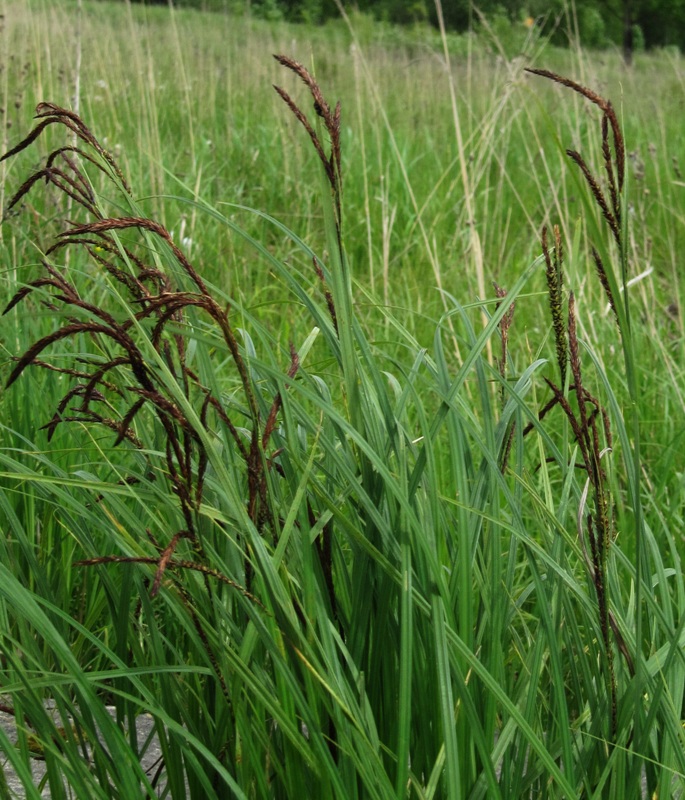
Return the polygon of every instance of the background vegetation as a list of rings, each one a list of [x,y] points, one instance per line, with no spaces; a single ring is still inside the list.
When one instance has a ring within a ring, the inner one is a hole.
[[[577,40],[585,47],[603,48],[613,45],[629,50],[673,45],[681,49],[685,44],[685,4],[680,0],[482,0],[476,3],[471,0],[452,0],[440,10],[448,29],[460,32],[479,28],[484,17],[490,24],[518,23],[530,26],[535,25],[561,45]],[[358,0],[352,4],[335,0],[174,0],[175,7],[188,7],[233,14],[247,14],[273,19],[285,19],[319,24],[329,19],[338,17],[340,8],[369,14],[376,19],[406,25],[426,23],[438,28],[438,12],[434,3],[427,0]],[[168,0],[147,0],[147,5],[168,4]]]
[[[39,102],[75,109],[122,169],[119,176],[88,135],[77,168],[84,177],[71,201],[49,171],[10,210],[9,201],[53,151],[75,141],[50,106],[40,112],[56,123],[1,166],[3,307],[33,283],[1,320],[3,394],[0,400],[0,690],[17,723],[17,743],[0,734],[5,767],[16,770],[29,797],[39,797],[29,768],[40,755],[53,797],[451,797],[672,797],[683,789],[683,510],[685,501],[682,277],[683,228],[683,62],[678,52],[639,53],[629,71],[618,54],[555,48],[538,28],[486,17],[478,36],[374,23],[364,14],[315,28],[244,17],[99,1],[73,2],[7,2],[0,42],[4,153],[26,137]],[[601,109],[576,92],[524,72],[525,66],[553,69],[612,99],[625,137],[626,182],[605,214],[566,147],[582,154],[606,198],[618,169],[616,139],[603,148]],[[329,102],[341,101],[340,130],[299,79],[270,58],[283,51],[312,69]],[[326,174],[306,132],[272,87],[279,83],[312,121],[326,155],[341,141],[340,169]],[[135,740],[135,718],[151,712],[164,751],[159,773],[146,774],[139,763],[150,742]],[[66,228],[99,220],[152,219],[158,227],[106,223],[70,237],[93,242],[48,251]],[[571,332],[570,292],[579,344],[564,373],[555,343]],[[112,366],[94,394],[88,378],[123,353],[130,361]],[[604,508],[609,524],[606,546],[590,546]],[[602,260],[619,319],[596,272],[592,246]],[[547,273],[564,277],[553,305]],[[50,164],[75,175],[60,154]],[[125,277],[134,274],[158,302]],[[547,270],[540,241],[547,226]],[[75,324],[59,341],[44,338]]]

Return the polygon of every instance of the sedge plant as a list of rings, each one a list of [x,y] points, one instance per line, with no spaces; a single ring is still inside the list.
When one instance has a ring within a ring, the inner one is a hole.
[[[615,539],[625,503],[610,430],[618,428],[625,458],[629,441],[618,400],[599,360],[578,336],[574,296],[564,297],[562,244],[559,232],[507,291],[497,286],[492,301],[468,309],[452,294],[429,347],[422,347],[396,312],[379,307],[391,345],[366,332],[347,251],[340,104],[329,104],[312,72],[288,56],[276,60],[305,87],[312,112],[283,87],[276,90],[308,136],[318,160],[325,249],[318,254],[290,229],[260,210],[250,212],[289,241],[296,255],[285,262],[220,209],[195,198],[187,206],[245,243],[285,292],[298,320],[292,341],[283,341],[254,310],[207,280],[162,223],[142,213],[120,167],[78,115],[54,104],[39,105],[37,126],[4,157],[14,156],[58,128],[77,141],[50,147],[43,165],[15,191],[9,206],[17,211],[42,188],[71,203],[72,221],[39,252],[40,273],[17,288],[4,318],[22,326],[34,315],[47,316],[55,326],[15,357],[5,380],[12,393],[52,381],[60,395],[30,440],[4,427],[1,500],[10,534],[0,546],[0,688],[16,721],[16,743],[0,733],[3,751],[30,798],[38,795],[30,767],[39,752],[52,797],[424,798],[623,797],[682,789],[682,624],[675,624],[683,577],[656,559],[655,592]],[[544,263],[560,378],[544,382],[545,358],[517,367],[510,343],[524,288]],[[151,713],[162,756],[153,772],[141,766],[151,740],[138,741],[136,718]],[[602,134],[612,198],[604,218],[618,218],[620,170],[609,154],[606,104]],[[642,654],[641,603],[653,613],[651,652]],[[561,435],[548,424],[559,409],[569,431]],[[596,201],[604,195],[576,157]],[[534,394],[544,386],[552,398],[539,408]],[[73,436],[81,452],[58,457]],[[492,362],[487,353],[499,341],[501,356]],[[588,372],[601,387],[590,391]]]

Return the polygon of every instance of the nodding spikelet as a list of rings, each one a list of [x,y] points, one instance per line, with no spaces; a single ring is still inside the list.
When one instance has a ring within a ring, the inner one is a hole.
[[[621,196],[625,174],[625,146],[619,123],[611,102],[589,89],[574,81],[547,70],[533,69],[525,69],[530,73],[541,76],[570,89],[581,95],[597,106],[602,111],[601,132],[603,163],[609,195],[608,201],[597,177],[592,172],[587,163],[577,150],[566,150],[567,154],[579,167],[588,186],[611,231],[618,248],[622,251],[622,238],[621,223],[622,219]],[[603,286],[607,289],[608,284],[604,267],[600,268],[595,259]],[[613,158],[610,140],[613,139]],[[609,291],[609,302],[614,305]]]
[[[109,166],[125,192],[130,195],[132,194],[120,168],[109,152],[104,149],[96,138],[78,115],[71,111],[51,103],[43,102],[36,107],[35,118],[42,121],[20,142],[0,157],[0,162],[22,151],[35,141],[48,126],[59,123],[74,133],[76,137],[94,149]],[[87,158],[101,170],[101,165],[91,157]],[[72,152],[82,153],[76,147]],[[50,161],[48,167],[52,166]]]
[[[274,57],[277,62],[297,75],[308,88],[312,97],[315,113],[322,120],[330,141],[330,156],[326,155],[324,147],[316,131],[300,108],[283,88],[276,85],[273,87],[308,133],[325,171],[334,198],[338,227],[340,227],[342,185],[341,172],[341,142],[340,138],[341,108],[339,101],[332,111],[317,82],[304,66],[288,56],[275,54]]]
[[[526,68],[525,71],[543,77],[568,88],[581,95],[600,108],[606,121],[607,127],[611,127],[614,149],[618,193],[620,193],[623,187],[625,172],[625,146],[619,123],[611,102],[584,86],[574,81],[547,70],[541,69]]]
[[[168,231],[159,223],[151,219],[143,218],[122,217],[116,218],[99,219],[94,222],[73,226],[63,233],[59,234],[60,238],[67,238],[71,239],[85,234],[93,234],[98,235],[110,232],[134,228],[152,233],[164,240],[171,249],[175,258],[192,280],[203,295],[209,296],[209,291],[200,276],[174,241]]]
[[[613,214],[620,230],[621,220],[620,190],[617,184],[616,176],[612,159],[609,141],[608,124],[608,119],[606,113],[602,118],[602,151],[604,159],[604,165],[611,199]]]
[[[606,269],[600,255],[596,249],[592,246],[591,251],[597,274],[600,282],[606,294],[607,299],[616,319],[617,323],[619,322],[618,315],[613,294],[611,288]]]
[[[559,227],[555,225],[553,229],[554,241],[554,251],[553,258],[550,253],[547,240],[547,229],[545,225],[542,230],[541,243],[546,265],[546,274],[549,302],[554,332],[557,358],[560,374],[560,382],[563,390],[565,384],[568,361],[568,344],[563,314],[563,249]]]
[[[595,200],[609,226],[610,229],[619,248],[621,247],[621,238],[620,225],[618,220],[610,208],[597,180],[581,155],[576,151],[570,149],[566,151],[568,156],[579,166]]]
[[[305,129],[311,140],[324,170],[330,188],[333,205],[334,224],[338,250],[342,253],[342,191],[340,126],[341,122],[341,106],[339,101],[332,110],[315,79],[302,64],[285,55],[274,55],[274,59],[281,65],[299,77],[309,90],[316,116],[322,121],[330,143],[330,155],[327,155],[319,133],[322,125],[313,126],[305,114],[285,90],[277,85],[272,86]],[[313,263],[315,271],[321,282],[329,312],[336,334],[340,335],[335,299],[327,284],[322,267],[314,256]]]
[[[591,457],[589,439],[589,424],[586,406],[586,394],[583,386],[579,345],[577,336],[575,306],[575,298],[573,292],[570,291],[568,305],[568,325],[569,359],[579,411],[578,427],[580,431],[578,442],[586,469],[592,478],[592,467],[594,462]]]
[[[582,429],[587,431],[587,416],[584,401],[581,368],[581,361],[577,336],[575,306],[575,297],[573,292],[570,292],[568,306],[568,332],[569,342],[570,364],[575,385],[575,390],[577,395]]]

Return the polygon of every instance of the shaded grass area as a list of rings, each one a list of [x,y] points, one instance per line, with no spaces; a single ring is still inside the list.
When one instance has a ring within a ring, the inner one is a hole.
[[[61,4],[19,6],[3,34],[4,53],[29,67],[3,72],[8,144],[26,135],[26,107],[46,98],[70,106],[76,47],[82,47],[80,109],[92,129],[77,141],[94,160],[54,161],[79,187],[50,172],[51,192],[34,185],[8,213],[3,229],[6,301],[33,282],[3,323],[4,380],[17,380],[2,396],[2,686],[18,721],[18,746],[1,745],[32,797],[29,742],[41,741],[52,796],[152,797],[156,778],[143,773],[131,729],[142,708],[155,716],[170,797],[640,797],[642,790],[677,797],[683,782],[682,475],[683,398],[679,258],[682,233],[682,136],[671,118],[682,62],[667,53],[647,58],[622,75],[626,186],[620,187],[619,139],[601,135],[598,109],[557,83],[532,86],[522,66],[538,62],[567,70],[605,96],[620,98],[617,61],[552,51],[529,39],[516,59],[497,40],[380,42],[367,30],[357,41],[340,26],[310,32],[316,79],[288,58],[286,75],[266,55],[284,49],[309,64],[295,38],[303,29],[87,2],[80,21]],[[3,164],[4,208],[31,171],[70,139],[68,114],[43,106],[51,125],[28,147]],[[604,213],[566,147],[580,154],[611,207]],[[311,124],[309,137],[268,86],[275,81]],[[66,218],[79,224],[49,253]],[[48,698],[56,704],[66,736],[43,706]],[[341,96],[341,117],[318,86]],[[100,141],[122,167],[118,175],[98,145]],[[539,230],[554,223],[559,231],[541,243]],[[86,761],[82,745],[103,740]],[[629,306],[622,288],[633,277]]]

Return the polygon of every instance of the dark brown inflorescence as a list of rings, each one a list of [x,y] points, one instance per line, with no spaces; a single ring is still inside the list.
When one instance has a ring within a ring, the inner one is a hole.
[[[9,387],[30,367],[47,369],[68,377],[70,384],[44,428],[50,440],[63,423],[75,422],[98,425],[113,432],[115,446],[124,443],[141,451],[143,447],[135,422],[143,411],[153,415],[163,431],[165,460],[163,470],[178,500],[184,523],[182,530],[170,533],[167,542],[156,542],[149,531],[147,538],[157,552],[154,556],[129,557],[106,555],[77,562],[82,565],[129,562],[156,565],[150,593],[156,595],[165,579],[175,585],[181,597],[186,597],[181,578],[185,570],[202,574],[209,593],[211,580],[219,581],[257,602],[249,590],[251,571],[247,543],[244,572],[246,588],[208,565],[197,523],[209,460],[206,435],[217,426],[225,428],[243,462],[247,513],[259,532],[270,528],[271,514],[267,493],[267,472],[274,460],[267,455],[281,408],[281,396],[259,397],[232,324],[230,310],[214,298],[209,287],[163,225],[153,219],[131,216],[110,217],[103,214],[82,165],[91,165],[131,198],[131,192],[119,167],[76,113],[43,102],[37,108],[38,125],[2,159],[26,150],[50,125],[60,125],[76,137],[77,144],[52,149],[42,167],[31,175],[10,199],[8,209],[15,207],[43,181],[86,212],[88,220],[69,223],[42,257],[42,275],[17,291],[3,313],[35,295],[46,308],[63,312],[63,323],[18,355],[5,385]],[[186,334],[192,312],[201,312],[218,331],[233,365],[243,402],[230,402],[204,384],[188,362]],[[116,282],[125,299],[129,313],[120,315],[83,298],[69,270],[55,260],[66,248],[82,250]],[[56,342],[86,336],[93,344],[93,356],[81,355],[76,366],[52,362],[44,355]],[[174,268],[164,271],[150,256],[161,247]],[[292,347],[286,377],[294,379],[300,365],[297,353]],[[204,637],[200,616],[189,606],[197,631]],[[183,541],[190,543],[189,558],[176,555]],[[165,370],[176,380],[176,395],[163,378]],[[217,663],[216,673],[226,689]]]

